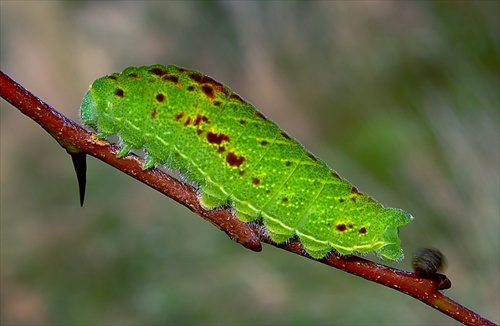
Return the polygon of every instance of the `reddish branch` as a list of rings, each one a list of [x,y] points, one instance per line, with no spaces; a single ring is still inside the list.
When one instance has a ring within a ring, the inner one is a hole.
[[[61,114],[0,71],[0,96],[36,122],[43,128],[72,156],[89,154],[109,164],[177,201],[216,226],[223,231],[232,239],[252,250],[261,251],[261,241],[305,257],[311,259],[304,250],[299,241],[295,238],[283,244],[276,244],[271,241],[261,223],[245,224],[235,217],[229,209],[222,209],[208,211],[203,209],[199,202],[196,190],[157,169],[143,170],[143,160],[131,155],[121,159],[117,159],[118,148],[104,141],[97,140],[92,133],[84,129],[79,125]],[[451,287],[451,282],[445,275],[437,274],[432,277],[421,277],[414,273],[395,269],[354,256],[341,256],[330,254],[319,262],[386,286],[411,296],[455,319],[467,325],[494,325],[493,323],[450,299],[440,291]]]

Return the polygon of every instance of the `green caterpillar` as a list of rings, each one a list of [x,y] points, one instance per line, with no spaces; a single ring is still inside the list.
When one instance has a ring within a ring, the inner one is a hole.
[[[201,203],[209,210],[229,203],[239,219],[247,223],[261,218],[273,242],[281,243],[297,235],[309,255],[317,259],[322,258],[333,249],[342,254],[365,253],[373,252],[383,259],[392,261],[403,259],[403,253],[398,235],[398,228],[409,223],[414,218],[402,210],[384,207],[372,198],[362,193],[270,120],[226,86],[199,72],[174,66],[154,65],[128,68],[121,73],[115,73],[96,80],[84,97],[80,112],[83,123],[98,131],[97,138],[118,134],[121,140],[120,157],[126,156],[133,149],[145,148],[147,155],[144,170],[161,163],[173,170],[178,170],[188,180],[198,185]]]

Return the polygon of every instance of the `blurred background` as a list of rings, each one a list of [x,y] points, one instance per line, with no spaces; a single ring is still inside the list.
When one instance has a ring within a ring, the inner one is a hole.
[[[201,71],[224,83],[253,104],[359,188],[387,206],[402,208],[416,217],[411,224],[400,229],[406,260],[389,265],[411,271],[411,255],[419,247],[437,247],[448,258],[445,272],[454,285],[446,293],[454,300],[498,323],[499,318],[499,110],[499,13],[499,1],[245,2],[1,1],[0,69],[68,117],[77,121],[80,102],[89,85],[97,78],[133,65],[174,64]],[[70,157],[46,132],[1,99],[1,323],[5,325],[119,325],[196,324],[243,325],[346,324],[453,325],[457,322],[401,293],[266,245],[261,253],[250,252],[227,238],[222,232],[178,204],[90,156],[85,207],[79,207],[76,179]]]

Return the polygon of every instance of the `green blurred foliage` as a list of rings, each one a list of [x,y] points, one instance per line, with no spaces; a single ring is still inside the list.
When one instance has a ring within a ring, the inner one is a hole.
[[[67,116],[78,121],[78,106],[89,84],[97,78],[131,65],[174,64],[202,71],[229,86],[252,103],[358,187],[388,206],[400,207],[415,215],[415,221],[400,230],[407,258],[419,247],[438,247],[448,259],[446,273],[454,283],[447,295],[498,323],[499,291],[499,100],[499,1],[242,2],[1,1],[0,40],[1,69]],[[86,206],[79,208],[76,181],[69,156],[40,127],[1,100],[1,323],[7,325],[58,325],[257,324],[395,324],[418,325],[454,324],[453,320],[400,293],[267,246],[258,254],[249,252],[180,205],[90,157]],[[393,265],[409,271],[411,258]]]

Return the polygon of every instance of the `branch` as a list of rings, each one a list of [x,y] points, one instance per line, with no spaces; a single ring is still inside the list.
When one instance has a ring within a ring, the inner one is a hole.
[[[95,139],[93,134],[61,114],[0,71],[0,96],[6,100],[36,122],[50,134],[72,157],[74,161],[88,154],[97,158],[109,164],[166,195],[188,208],[223,231],[231,238],[245,247],[254,251],[261,251],[261,241],[310,259],[297,238],[292,239],[283,244],[274,244],[267,234],[263,225],[259,222],[246,224],[241,221],[228,209],[205,210],[200,204],[196,190],[161,171],[156,169],[142,170],[143,160],[133,155],[119,159],[115,156],[120,148],[105,141]],[[392,268],[354,256],[341,256],[333,253],[317,261],[363,278],[386,286],[411,296],[466,325],[495,325],[495,324],[448,298],[440,291],[451,287],[451,282],[445,275],[435,274],[430,277],[423,277],[416,274]]]

